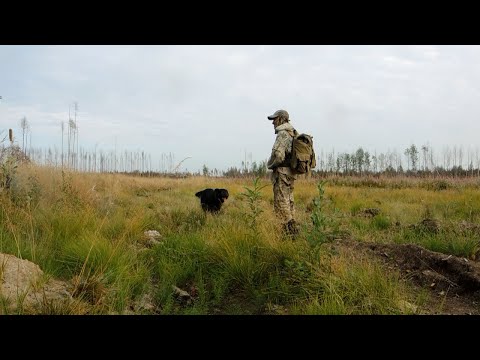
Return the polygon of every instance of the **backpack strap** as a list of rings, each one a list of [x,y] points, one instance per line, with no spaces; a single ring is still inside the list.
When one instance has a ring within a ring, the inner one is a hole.
[[[298,133],[294,128],[292,132],[292,130],[286,130],[289,135],[294,138],[295,137],[299,134]]]

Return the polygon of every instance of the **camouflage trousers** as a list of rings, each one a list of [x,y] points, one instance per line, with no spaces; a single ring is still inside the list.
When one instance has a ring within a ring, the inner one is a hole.
[[[272,175],[273,190],[274,198],[274,209],[277,214],[281,220],[284,224],[294,220],[295,214],[294,202],[294,198],[293,194],[295,178],[293,176],[278,172],[274,171]]]

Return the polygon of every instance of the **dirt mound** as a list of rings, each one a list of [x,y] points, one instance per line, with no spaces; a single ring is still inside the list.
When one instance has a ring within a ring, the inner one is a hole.
[[[421,221],[421,222],[417,224],[413,224],[408,227],[411,229],[416,229],[421,230],[432,233],[437,233],[441,230],[440,224],[438,220],[426,218]]]
[[[380,209],[376,208],[364,208],[359,214],[359,216],[368,217],[374,217],[380,214]]]
[[[68,285],[64,282],[46,277],[39,266],[27,260],[20,259],[12,255],[0,253],[0,314],[5,313],[41,313],[45,311],[46,307],[57,306],[62,304],[71,300],[71,296],[68,290]]]
[[[369,253],[374,256],[381,258],[387,267],[399,270],[407,280],[411,281],[417,286],[431,290],[434,296],[432,302],[445,301],[442,313],[447,314],[480,314],[480,264],[467,259],[428,250],[420,246],[412,244],[381,244],[355,241],[351,240],[340,240],[336,242],[336,246],[344,246]]]

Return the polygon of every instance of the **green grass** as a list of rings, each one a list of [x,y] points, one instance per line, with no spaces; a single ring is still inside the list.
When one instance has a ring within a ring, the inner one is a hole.
[[[267,179],[259,179],[254,188],[254,203],[242,194],[253,185],[250,179],[191,178],[181,179],[137,178],[119,175],[63,174],[50,169],[19,169],[16,193],[0,193],[0,252],[13,254],[37,263],[47,275],[67,281],[74,285],[79,303],[70,306],[50,305],[44,307],[43,313],[122,313],[147,293],[151,294],[158,314],[264,314],[279,308],[290,314],[402,314],[401,300],[419,303],[424,299],[401,281],[398,274],[387,270],[373,260],[345,250],[334,252],[329,246],[330,239],[343,232],[357,240],[389,243],[416,243],[429,249],[459,256],[472,257],[479,249],[479,236],[473,232],[460,231],[458,225],[462,221],[473,223],[480,221],[480,195],[476,187],[402,181],[330,181],[324,184],[321,206],[314,207],[318,194],[318,181],[297,179],[295,190],[297,218],[303,228],[296,241],[284,239],[273,211],[271,186]],[[194,193],[206,187],[229,188],[230,196],[219,215],[204,214]],[[441,222],[441,229],[437,234],[408,226],[420,223],[428,210],[429,216]],[[162,236],[158,245],[146,249],[142,242],[144,230],[158,230]],[[173,285],[195,294],[190,304],[182,304],[174,296]],[[363,208],[380,208],[380,214],[374,217],[361,217]]]
[[[330,267],[329,271],[318,274],[317,283],[318,290],[311,292],[309,297],[296,303],[292,310],[294,314],[304,314],[327,315],[338,314],[342,315],[369,314],[402,314],[400,303],[407,292],[405,285],[399,279],[399,275],[395,273],[387,274],[383,268],[375,262],[361,258],[357,258],[352,254],[345,253],[342,257],[330,258],[329,263]]]
[[[447,228],[436,233],[433,233],[420,228],[421,229],[404,229],[399,232],[394,234],[393,242],[406,244],[407,243],[411,243],[419,245],[433,251],[449,254],[461,257],[471,258],[480,248],[480,237],[467,233],[459,233],[451,228]]]

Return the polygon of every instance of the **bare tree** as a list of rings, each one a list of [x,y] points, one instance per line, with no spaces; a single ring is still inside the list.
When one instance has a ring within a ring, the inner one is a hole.
[[[62,170],[64,167],[64,123],[65,122],[61,121],[62,138],[62,143],[61,156],[61,160]]]
[[[25,148],[25,142],[27,133],[29,128],[29,124],[26,117],[25,116],[20,120],[20,124],[22,131],[22,151],[25,155],[26,146]]]
[[[423,145],[421,148],[423,155],[423,171],[427,171],[428,169],[427,161],[428,155],[428,145]]]
[[[434,161],[434,152],[432,147],[431,146],[429,151],[430,153],[430,167],[433,169],[435,169],[437,161]]]
[[[477,177],[480,176],[480,163],[479,150],[480,149],[476,148],[475,155],[475,159],[477,170]]]
[[[75,123],[73,119],[69,119],[69,137],[68,141],[69,151],[69,167],[74,167],[75,151],[75,137],[76,127]]]
[[[75,165],[75,169],[78,169],[78,156],[79,152],[78,133],[77,116],[78,108],[78,104],[75,100],[74,105],[74,111],[75,109],[74,118],[75,126],[76,144],[76,148]],[[75,137],[74,139],[74,145],[75,143]]]
[[[462,169],[464,168],[463,163],[463,148],[460,144],[458,152],[459,159],[459,162],[458,163],[460,168]]]
[[[445,158],[446,162],[445,166],[445,170],[447,170],[451,169],[452,152],[451,151],[449,147],[446,147]]]
[[[411,151],[410,147],[409,147],[405,149],[404,153],[407,159],[407,170],[411,169],[410,168]]]

